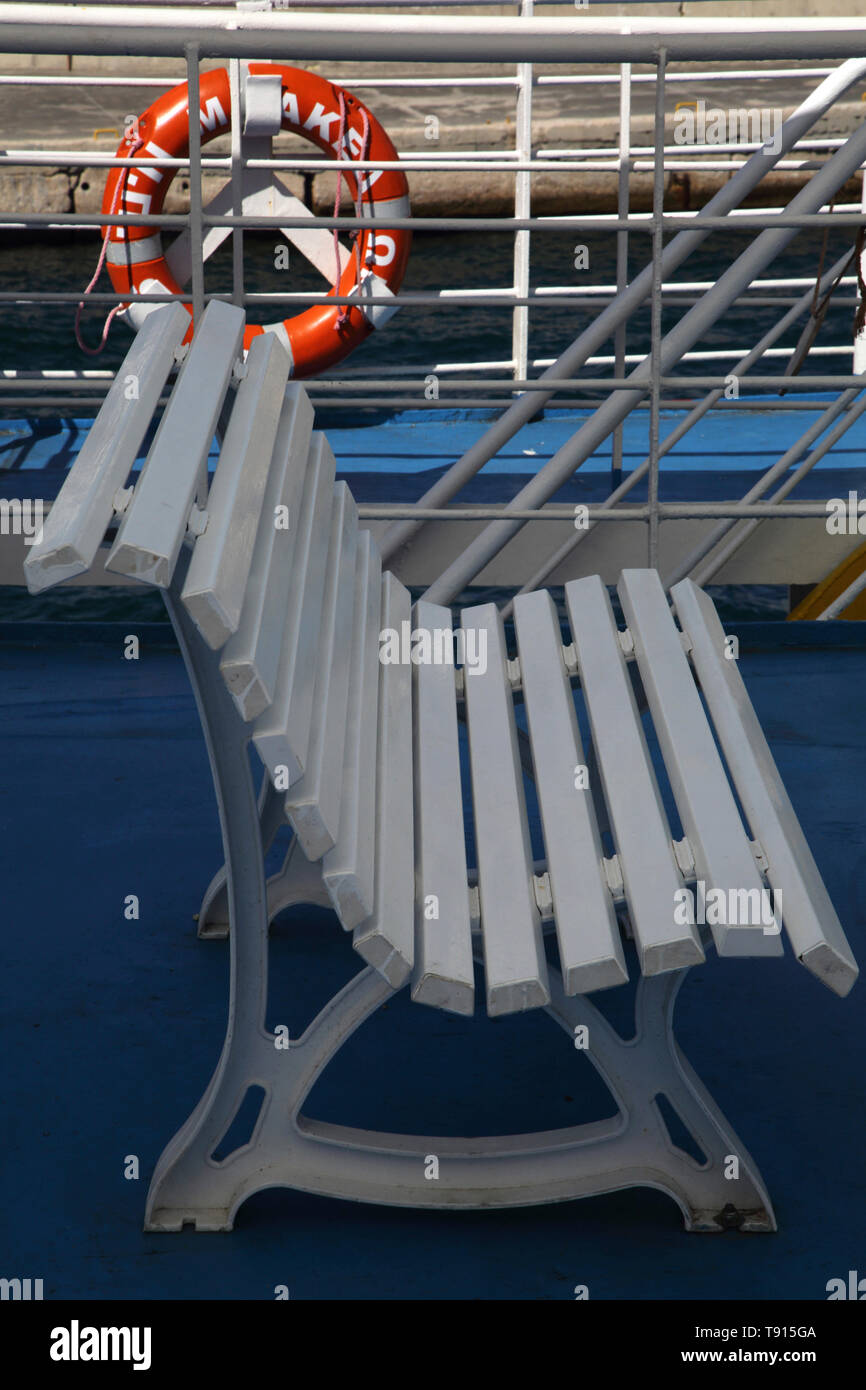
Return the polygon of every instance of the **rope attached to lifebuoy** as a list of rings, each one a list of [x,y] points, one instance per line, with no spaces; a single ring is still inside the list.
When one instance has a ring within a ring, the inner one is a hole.
[[[106,237],[103,242],[95,271],[76,309],[74,328],[76,341],[79,348],[88,355],[97,356],[101,354],[106,344],[111,324],[123,306],[118,304],[112,307],[106,318],[98,347],[92,348],[84,342],[80,329],[81,314],[84,307],[84,301],[93,290],[101,274],[108,250],[108,241]],[[126,184],[126,176],[118,182],[109,215],[115,216],[118,198]],[[140,138],[136,138],[129,153],[133,155],[145,143]],[[129,166],[124,168],[124,175],[129,176]]]

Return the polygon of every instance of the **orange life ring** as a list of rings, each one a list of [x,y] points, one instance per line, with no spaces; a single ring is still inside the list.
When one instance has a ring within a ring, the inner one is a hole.
[[[321,77],[293,67],[251,63],[250,74],[279,74],[282,88],[282,128],[307,137],[326,153],[338,153],[342,98],[344,117],[344,159],[365,157],[393,161],[399,157],[386,131],[357,98]],[[360,256],[362,289],[366,298],[373,286],[363,284],[371,273],[394,294],[400,286],[408,259],[411,233],[404,229],[388,229],[387,218],[410,216],[407,179],[400,169],[344,171],[359,213],[375,224],[361,234]],[[290,352],[293,377],[308,377],[342,360],[373,331],[381,298],[364,307],[316,305],[282,322],[246,327],[243,348],[248,349],[253,338],[264,331],[276,332]],[[107,266],[113,287],[120,293],[182,293],[163,255],[161,235],[148,226],[104,227],[102,235],[108,238]],[[188,90],[185,82],[159,97],[124,135],[116,155],[126,158],[182,158],[188,154]],[[176,169],[151,166],[112,169],[107,180],[103,201],[103,214],[159,213]],[[204,144],[229,130],[232,112],[228,70],[215,68],[200,75],[201,140]],[[357,256],[352,254],[339,281],[339,295],[348,297],[355,291]]]

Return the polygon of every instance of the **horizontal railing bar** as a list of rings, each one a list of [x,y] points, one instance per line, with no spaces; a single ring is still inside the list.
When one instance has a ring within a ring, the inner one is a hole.
[[[405,389],[413,385],[424,391],[430,374],[446,375],[451,372],[507,369],[512,363],[501,362],[414,364],[379,364],[374,368],[344,368],[342,377],[320,376],[308,382],[308,389],[330,388],[392,390]],[[112,369],[0,369],[0,388],[19,386],[25,389],[50,383],[55,389],[73,388],[82,382],[111,385],[117,375]],[[482,377],[475,379],[449,379],[449,388],[459,389],[482,388],[520,391],[543,389],[539,378],[516,380],[510,377],[498,380]],[[813,389],[802,385],[805,377],[789,378],[776,375],[766,379],[774,384],[784,385],[785,389]],[[703,386],[715,378],[689,376],[681,378],[667,378],[668,382],[683,382],[683,388]],[[581,380],[588,390],[622,384],[607,378],[589,377]],[[545,379],[547,386],[557,389],[572,389],[578,384],[576,379]],[[856,376],[832,378],[848,385],[866,384],[866,378]],[[759,379],[740,374],[738,383],[754,386]],[[731,379],[729,375],[716,384],[724,384]],[[788,354],[792,349],[782,349],[781,353]],[[838,349],[839,355],[851,349]],[[643,360],[636,353],[635,360]]]
[[[601,390],[636,390],[635,384],[627,378],[602,378],[585,377],[572,379],[545,378],[543,382],[532,379],[519,381],[476,378],[449,380],[449,390],[495,389],[504,391],[583,390],[589,388]],[[747,373],[736,378],[740,388],[747,387],[764,390],[772,390],[781,385],[786,390],[812,391],[839,389],[860,386],[866,389],[866,379],[861,375],[819,375],[784,377],[780,375],[752,375]],[[731,377],[707,376],[661,376],[660,381],[662,386],[668,389],[684,390],[693,389],[709,390],[725,386]],[[405,389],[407,383],[373,379],[368,382],[360,383],[317,379],[309,382],[307,390],[361,389],[392,390]],[[416,385],[423,391],[427,382],[420,378]],[[651,388],[648,383],[644,389],[648,392]]]
[[[407,155],[400,160],[350,165],[301,158],[248,164],[248,168],[261,168],[286,172],[319,172],[342,168],[389,170],[469,173],[480,172],[583,174],[618,171],[621,163],[615,158],[595,158],[578,161],[531,159],[517,162],[512,151],[490,151],[485,157],[463,156],[459,153],[425,158]],[[189,175],[188,161],[167,159],[153,160],[116,159],[111,155],[94,155],[84,152],[69,155],[53,152],[46,154],[40,153],[24,157],[17,154],[0,155],[0,167],[112,168],[156,166]],[[746,163],[746,159],[666,158],[663,162],[663,169],[670,172],[714,172],[739,169]],[[773,168],[790,172],[809,172],[821,169],[825,161],[812,159],[778,161]],[[202,172],[230,172],[229,157],[202,158]],[[650,172],[655,166],[652,160],[632,159],[631,168],[634,173]]]
[[[786,289],[801,289],[815,284],[815,276],[756,279],[749,288],[749,293],[753,290]],[[662,286],[663,293],[703,293],[712,287],[713,281],[665,281]],[[601,283],[593,286],[574,287],[574,292],[590,297],[615,294],[617,287],[611,283]],[[534,292],[540,295],[548,292],[557,293],[571,293],[572,286],[534,286]],[[838,282],[838,288],[854,286],[857,282],[856,276],[846,274]],[[779,298],[774,298],[773,303],[780,303]]]
[[[139,87],[155,87],[170,88],[182,81],[177,74],[163,77],[143,77],[131,75],[127,77],[93,76],[70,74],[49,75],[35,74],[20,75],[16,74],[0,75],[0,85],[43,85]],[[516,87],[519,80],[514,76],[479,77],[471,75],[440,78],[428,77],[420,74],[416,77],[402,78],[381,77],[341,79],[341,84],[347,88],[367,88],[482,87]],[[619,78],[608,78],[609,82]]]
[[[370,159],[329,159],[309,155],[244,158],[240,161],[248,169],[282,170],[307,169],[330,171],[336,169],[359,170],[390,170],[408,168],[424,169],[450,166],[449,160],[460,170],[469,165],[483,169],[489,164],[496,169],[506,166],[521,172],[537,164],[544,170],[549,166],[536,160],[524,162],[524,167],[515,163],[516,150],[509,148],[479,148],[471,150],[407,150],[396,160]],[[4,149],[0,155],[0,164],[23,165],[58,165],[118,168],[160,168],[189,169],[189,157],[171,156],[150,157],[122,156],[112,153],[86,150],[18,147]],[[202,155],[201,163],[203,171],[231,169],[231,155]],[[569,167],[555,163],[556,171]]]
[[[414,373],[446,373],[454,371],[508,371],[514,368],[514,360],[500,359],[499,360],[462,363],[445,363],[435,364],[425,367],[418,364],[378,364],[375,368],[344,366],[344,376],[351,377],[374,371],[381,375],[402,375]]]
[[[698,81],[737,81],[763,79],[819,77],[827,76],[834,71],[834,67],[823,66],[810,68],[785,68],[773,69],[749,68],[727,70],[709,69],[681,72],[665,72],[665,85],[673,83],[690,83]],[[536,85],[619,84],[620,78],[618,74],[538,74],[535,79]],[[633,72],[628,80],[633,84],[655,84],[656,76],[654,72],[640,74]]]
[[[13,74],[0,74],[0,85],[47,86],[82,86],[149,88],[170,87],[177,84],[179,80],[177,75],[165,78],[136,76],[131,74],[127,77],[80,75],[69,73],[51,75],[34,73],[25,75]]]
[[[592,172],[620,166],[612,146],[583,149],[543,149],[530,159],[518,160],[513,148],[464,151],[407,150],[397,159],[332,159],[303,156],[252,157],[241,160],[245,168],[267,170],[427,170],[457,172],[494,171],[504,168],[514,172]],[[158,168],[189,169],[189,157],[124,157],[108,152],[68,149],[6,148],[0,154],[0,165],[111,168]],[[682,168],[694,157],[738,152],[751,153],[764,147],[762,143],[739,142],[726,144],[665,146],[664,154],[675,158],[663,161],[668,168]],[[635,170],[654,166],[651,147],[635,146],[628,154]],[[231,155],[201,155],[202,171],[231,170]],[[702,159],[694,164],[696,168],[735,167],[740,161],[717,161]],[[779,161],[774,167],[822,167],[819,161]],[[809,148],[835,149],[845,143],[843,139],[809,142]],[[806,148],[805,142],[793,148]]]
[[[374,400],[327,397],[327,409],[389,409],[397,411],[419,409],[458,409],[462,412],[486,409],[501,409],[503,401],[485,402],[481,400],[432,402],[422,399],[401,400],[392,398]],[[30,413],[49,408],[60,409],[67,414],[74,409],[98,411],[104,402],[105,395],[77,396],[72,394],[46,397],[27,395],[11,398],[0,392],[0,417],[8,418],[6,412],[14,408]],[[817,402],[757,397],[743,397],[737,400],[721,401],[712,406],[712,411],[722,413],[739,412],[764,414],[777,410],[786,412],[807,411],[814,413],[821,408]],[[596,408],[605,398],[582,398],[555,398],[549,403],[550,407],[572,410],[579,408]],[[694,406],[696,397],[685,398],[661,398],[660,409],[668,413],[689,410]],[[651,401],[638,401],[632,408],[636,411],[649,411]],[[165,397],[157,403],[164,407],[170,398]],[[542,462],[546,456],[535,456]]]
[[[414,364],[378,364],[375,368],[343,366],[344,378],[367,378],[375,375],[384,376],[410,376],[414,371],[418,376],[438,373],[484,371],[508,371],[513,369],[514,362],[503,359],[495,362],[445,363],[424,365]],[[738,354],[740,359],[746,355],[746,349],[717,349],[705,353],[693,352],[684,354],[682,361],[711,361],[715,358]],[[812,351],[827,356],[848,356],[854,349],[847,343],[838,348],[817,348]],[[608,366],[615,365],[615,358],[611,356],[589,357],[585,365]],[[552,365],[553,359],[533,359],[528,366],[541,369]],[[789,357],[795,352],[793,348],[772,349],[773,354],[782,357]],[[640,362],[644,356],[637,353],[626,357],[626,361]],[[765,350],[762,356],[769,356],[771,350]],[[332,378],[320,377],[319,380]]]
[[[505,167],[516,172],[528,172],[533,170],[561,172],[570,168],[557,162],[533,160],[517,162],[513,149],[494,149],[487,151],[460,151],[428,153],[424,151],[409,152],[395,160],[331,160],[305,156],[243,160],[247,169],[332,171],[337,170],[441,170],[454,172],[495,171]],[[132,168],[155,167],[188,170],[189,158],[169,157],[153,158],[121,157],[112,154],[80,151],[14,149],[5,151],[0,157],[0,165]],[[231,156],[201,156],[202,171],[231,170]]]
[[[626,390],[634,392],[638,389],[628,378],[605,378],[584,377],[571,380],[493,380],[478,378],[449,380],[448,390],[465,391],[483,389],[508,393],[553,390],[571,392],[592,389],[610,391]],[[772,391],[781,386],[787,391],[803,392],[845,389],[855,386],[866,388],[866,380],[860,375],[816,375],[789,377],[778,375],[751,376],[747,374],[736,378],[738,387]],[[307,382],[307,390],[312,392],[377,390],[382,391],[399,391],[415,386],[423,393],[427,384],[425,379],[393,381],[373,378],[368,380],[319,378]],[[659,383],[668,390],[706,390],[724,387],[732,378],[715,376],[662,376]],[[5,389],[39,390],[45,382],[41,378],[29,378],[3,373],[0,377],[0,393]],[[75,388],[80,384],[75,380],[51,379],[54,389]],[[108,385],[112,379],[107,373],[104,379]]]
[[[388,230],[440,231],[491,232],[528,230],[573,231],[627,230],[652,235],[651,215],[634,214],[622,219],[615,214],[592,216],[556,216],[520,218],[387,217]],[[769,209],[765,212],[701,217],[701,229],[745,232],[784,227],[796,228],[857,227],[866,224],[866,212],[840,212],[791,215]],[[97,222],[92,213],[0,213],[0,226],[24,229],[41,226],[78,226],[91,228],[103,226],[163,226],[185,228],[189,220],[187,214],[100,214]],[[231,215],[216,215],[205,213],[202,219],[205,225],[271,230],[283,228],[346,230],[369,230],[370,219],[354,217],[306,217]],[[667,231],[690,229],[697,213],[664,214],[661,226]]]
[[[430,77],[422,74],[412,77],[397,78],[389,77],[370,78],[349,76],[340,78],[341,85],[348,89],[361,88],[434,88],[463,87],[519,87],[519,79],[514,75],[482,77],[469,74],[443,77]]]
[[[516,296],[507,290],[489,292],[480,289],[467,291],[407,292],[398,296],[402,308],[428,308],[434,306],[453,308],[490,307],[508,308],[514,305],[531,305],[541,302],[547,307],[583,307],[596,309],[606,300],[588,296],[584,299],[578,294]],[[83,300],[81,291],[0,291],[0,302],[21,305],[29,303],[64,303],[121,304],[130,302],[129,292],[93,292]],[[291,304],[304,305],[318,304],[355,305],[360,301],[355,295],[336,296],[325,291],[310,291],[258,292],[248,291],[241,297],[245,305]],[[743,309],[784,306],[798,302],[796,298],[776,296],[742,296],[734,303]],[[135,294],[135,301],[155,303],[192,302],[192,294],[153,293]],[[697,302],[697,298],[677,298],[677,307],[685,307]],[[855,298],[840,299],[834,304],[855,306],[859,301]],[[230,291],[210,293],[206,298],[230,298]],[[640,361],[642,357],[636,356],[628,360]]]
[[[747,163],[747,159],[713,159],[712,158],[665,158],[662,162],[662,169],[668,172],[715,172],[742,168]],[[616,172],[620,166],[619,161],[612,158],[589,159],[578,162],[557,162],[556,173],[581,173]],[[773,169],[791,172],[807,172],[820,170],[826,161],[815,159],[788,159],[777,161]],[[654,170],[654,161],[648,158],[628,161],[631,173],[648,173]],[[540,165],[542,172],[547,166]]]
[[[560,296],[571,304],[586,302],[594,307],[601,301],[616,298],[616,287],[612,285],[590,286],[532,286],[529,296],[518,297],[508,285],[490,289],[481,287],[400,294],[400,303],[434,304],[445,300],[456,302],[465,299],[477,304],[481,300],[526,303],[541,300],[547,305],[553,296]],[[760,296],[757,292],[763,289],[795,289],[815,284],[812,278],[800,277],[789,280],[757,281],[735,302],[751,308],[758,305],[783,307],[790,301],[781,294]],[[0,302],[78,302],[82,297],[81,291],[0,291]],[[315,292],[291,291],[270,293],[249,291],[246,299],[264,302],[315,298]],[[711,287],[711,282],[668,282],[663,287],[663,293],[670,296],[686,294],[702,294]],[[129,298],[128,293],[95,292],[86,297],[94,302],[121,303]],[[191,295],[166,294],[139,294],[136,298],[158,302],[187,301]],[[859,304],[858,297],[837,296],[833,302],[835,307]],[[846,276],[839,283],[839,288],[856,286],[856,278]],[[325,292],[321,292],[325,299],[334,297]],[[677,298],[678,308],[683,302]],[[789,302],[800,302],[795,298]]]
[[[665,158],[662,162],[663,170],[670,172],[713,172],[740,169],[748,161],[744,158],[727,160],[702,158],[688,159]],[[612,158],[595,158],[574,162],[557,162],[556,173],[580,173],[614,172],[620,168],[619,160]],[[778,161],[773,165],[775,171],[802,172],[818,171],[826,161],[814,159],[787,159]],[[654,169],[654,161],[647,158],[627,161],[632,173],[647,173]],[[539,165],[542,170],[548,166]]]
[[[463,371],[507,371],[513,367],[513,362],[505,359],[495,361],[430,363],[426,365],[412,364],[378,364],[375,370],[380,376],[393,376],[403,379],[415,372],[419,377],[433,374],[443,375]],[[5,380],[37,380],[52,381],[56,378],[114,379],[114,372],[89,372],[49,370],[15,373],[12,369],[0,373]],[[746,349],[720,349],[715,351],[686,353],[682,361],[707,360],[724,357],[742,357],[746,355]],[[368,381],[372,368],[344,368],[344,379]],[[816,348],[811,351],[827,356],[848,356],[853,350],[849,343],[837,348]],[[614,357],[589,357],[586,365],[614,365]],[[765,350],[764,355],[792,356],[794,348]],[[530,366],[541,369],[552,365],[553,359],[533,359]],[[644,360],[639,353],[626,358],[627,362]],[[774,378],[782,384],[793,384],[793,379]],[[720,402],[719,408],[726,408],[735,402]],[[600,378],[589,378],[594,387]],[[791,401],[790,408],[798,408],[798,403]],[[777,403],[767,400],[768,409]],[[334,378],[322,377],[317,380],[331,380]],[[696,378],[689,377],[691,384]]]
[[[561,521],[573,519],[573,506],[569,504],[551,504],[544,508],[507,509],[503,504],[485,504],[439,508],[417,507],[410,503],[371,503],[358,503],[359,516],[365,520],[399,520],[408,519],[475,522],[506,517],[528,521]],[[832,499],[821,501],[771,503],[713,502],[675,502],[658,504],[657,511],[661,520],[697,520],[726,519],[743,517],[804,519],[819,518],[826,519]],[[649,521],[652,509],[648,505],[608,506],[601,504],[587,503],[589,521]]]
[[[367,9],[374,11],[383,8],[396,8],[417,10],[485,6],[518,5],[520,0],[416,0],[410,5],[409,0],[293,0],[292,8],[331,9]],[[171,6],[192,6],[196,4],[207,4],[213,9],[231,10],[236,0],[126,0],[126,6],[151,6],[155,3]],[[542,0],[545,5],[571,7],[573,0]],[[119,0],[87,0],[90,5],[116,5]],[[633,5],[656,3],[656,0],[628,0]],[[693,0],[693,3],[717,3],[717,0]],[[606,3],[606,0],[589,0],[590,4]],[[75,3],[75,0],[58,0],[62,4]]]
[[[458,75],[438,78],[420,74],[416,77],[347,77],[340,80],[346,88],[396,89],[518,87],[520,79],[511,75],[484,77],[469,75]],[[177,74],[161,77],[145,77],[132,75],[121,77],[70,74],[33,74],[0,74],[0,85],[47,86],[58,85],[88,87],[170,88],[178,82]],[[698,72],[666,73],[666,83],[721,82],[780,79],[801,79],[826,76],[835,69],[825,66],[808,68],[713,70],[709,69]],[[588,74],[540,74],[535,77],[535,85],[565,86],[570,85],[619,85],[619,74]],[[631,83],[655,83],[655,73],[631,74]],[[463,0],[440,0],[440,3],[461,3]],[[499,0],[480,0],[481,3],[497,4]],[[560,0],[565,5],[573,0]]]
[[[96,410],[103,406],[105,395],[76,398],[72,401],[68,395],[53,395],[38,399],[28,396],[7,398],[0,395],[0,408],[5,411],[12,408],[32,410],[52,409],[67,412],[71,407]],[[167,405],[169,397],[163,397],[157,404],[161,406]]]
[[[408,8],[408,0],[293,0],[293,8],[305,7],[319,9],[325,7],[343,10],[349,8],[376,10],[380,8],[393,7]],[[455,8],[472,5],[487,6],[519,3],[519,0],[414,0],[413,8],[423,10],[433,10],[443,7]],[[161,4],[171,6],[193,6],[198,3],[207,4],[213,9],[232,10],[236,0],[126,0],[126,6]],[[119,0],[87,0],[90,5],[116,5]],[[547,5],[569,5],[573,0],[543,0]],[[57,0],[62,4],[75,2],[75,0]],[[631,0],[631,3],[642,3],[642,0]]]
[[[548,150],[543,156],[518,161],[513,149],[476,152],[453,151],[427,155],[422,151],[408,152],[398,160],[334,161],[302,157],[244,161],[245,168],[278,171],[331,171],[337,169],[386,171],[391,170],[471,173],[507,171],[512,172],[592,173],[619,170],[619,159],[599,156],[553,158]],[[143,159],[117,157],[111,154],[85,151],[7,151],[0,156],[0,166],[92,168],[157,167],[188,172],[189,160],[177,158]],[[682,158],[666,158],[663,162],[664,169],[704,171],[740,167],[745,160],[690,159],[682,151]],[[232,163],[229,156],[202,156],[202,172],[229,171]],[[773,167],[798,171],[821,168],[823,160],[781,160]],[[633,172],[644,172],[654,167],[653,160],[632,158]],[[731,146],[752,151],[760,146]]]
[[[611,227],[610,223],[615,220],[616,214],[594,214],[581,219],[567,215],[546,216],[539,219],[540,225],[536,230],[549,228],[550,224],[559,223],[562,227],[553,226],[552,230],[580,229],[573,224],[585,222],[587,231],[626,229],[625,225]],[[100,222],[75,222],[86,230],[99,230],[101,225],[147,223],[166,221],[186,223],[188,214],[108,215],[99,214]],[[771,226],[785,210],[783,205],[748,209],[748,216],[771,219]],[[526,223],[503,217],[495,220],[489,219],[492,225],[481,230],[495,230],[520,229]],[[449,230],[474,230],[471,219],[460,217],[446,220]],[[860,203],[836,203],[833,216],[848,212],[859,215],[862,211]],[[307,227],[320,222],[341,229],[340,220],[325,216],[319,220],[311,216],[304,219],[302,225]],[[651,214],[631,213],[629,224],[640,230],[639,224],[649,225]],[[46,216],[92,218],[97,214],[67,214],[57,213]],[[727,220],[745,215],[741,209],[732,209],[727,215]],[[414,230],[425,230],[424,219],[414,218]],[[679,213],[684,219],[699,216],[698,211]],[[291,225],[290,219],[281,217],[280,222],[287,226]],[[389,219],[389,226],[398,225],[394,220]],[[45,218],[44,214],[35,214],[35,218]],[[58,228],[65,224],[57,222]]]
[[[719,348],[713,349],[692,350],[683,354],[681,361],[711,361],[719,359],[739,359],[745,356],[750,349],[744,348]],[[819,355],[830,356],[852,354],[854,344],[846,343],[839,347],[829,346],[814,346],[810,351],[811,356]],[[767,348],[761,356],[766,357],[791,357],[796,349],[792,347]],[[616,358],[612,355],[598,355],[587,358],[587,365],[614,365]],[[534,359],[530,365],[535,368],[545,368],[551,366],[556,359]],[[645,359],[646,353],[626,354],[625,363],[639,363]]]
[[[352,15],[284,10],[232,12],[194,8],[142,9],[118,5],[105,7],[28,3],[0,4],[0,24],[5,52],[103,54],[146,52],[151,56],[176,56],[184,44],[196,45],[201,56],[259,57],[263,51],[290,50],[293,60],[432,62],[440,61],[545,63],[654,62],[662,43],[670,61],[751,61],[756,38],[755,19],[703,19],[695,16],[537,17],[378,13]],[[768,61],[815,60],[859,56],[862,52],[862,21],[859,17],[793,16],[760,20],[760,46]]]
[[[446,307],[451,308],[495,307],[506,308],[516,305],[530,305],[542,302],[547,307],[574,307],[580,300],[568,294],[557,297],[551,294],[518,296],[505,290],[495,292],[473,291],[407,292],[398,296],[400,306],[406,308]],[[85,299],[81,291],[0,291],[0,302],[21,306],[31,303],[82,303],[118,305],[131,302],[129,292],[92,292]],[[244,305],[257,306],[290,304],[305,305],[358,305],[357,295],[338,296],[326,291],[248,292],[241,297]],[[774,296],[761,297],[746,295],[738,298],[732,306],[744,309],[783,306],[798,300]],[[173,302],[192,303],[192,293],[147,292],[134,295],[135,302],[159,304]],[[700,353],[686,354],[683,360],[699,360],[737,356],[737,349],[710,350],[703,358]],[[814,347],[812,353],[851,352],[854,345],[847,344],[838,349],[826,346]],[[232,299],[228,290],[206,294],[205,299]],[[768,355],[790,355],[794,349],[773,349]],[[625,360],[636,363],[643,360],[643,354],[628,354]],[[860,302],[855,299],[839,299],[836,306]],[[587,307],[597,308],[600,300],[587,298]],[[614,359],[605,357],[589,359],[597,365]],[[677,300],[678,307],[685,307],[690,301]]]
[[[95,291],[86,296],[80,291],[0,291],[0,303],[26,304],[31,303],[52,303],[121,304],[130,302],[130,293],[125,293]],[[192,292],[169,293],[171,292],[136,294],[132,297],[135,301],[150,302],[155,304],[176,302],[192,303]],[[223,294],[210,295],[209,298],[221,298],[230,299],[230,291]]]
[[[510,519],[563,521],[573,519],[573,505],[560,504],[541,509],[508,509],[504,506],[485,505],[448,508],[416,508],[409,504],[360,503],[358,512],[363,519],[389,520],[408,519],[473,521],[504,518]],[[818,517],[826,520],[830,498],[822,502],[744,504],[739,502],[701,503],[693,502],[659,503],[657,510],[660,518],[671,520],[696,520],[739,517],[808,519]],[[600,504],[587,503],[589,521],[648,521],[652,510],[649,506],[606,507]]]
[[[115,371],[107,369],[0,369],[0,380],[24,382],[31,381],[49,381],[60,384],[66,381],[74,383],[84,380],[112,382],[115,378]]]
[[[753,152],[762,148],[766,142],[725,142],[699,143],[690,141],[683,144],[667,144],[662,147],[663,154],[681,155],[707,153],[722,153],[740,150]],[[538,148],[537,154],[554,158],[562,156],[573,157],[604,157],[615,147],[611,146]],[[840,148],[845,142],[846,137],[828,136],[822,137],[803,137],[794,143],[792,150],[811,151]],[[629,154],[632,158],[654,155],[654,145],[629,145]]]
[[[292,8],[329,9],[366,9],[374,11],[384,8],[396,8],[416,10],[487,6],[519,5],[519,0],[416,0],[410,5],[409,0],[293,0]],[[155,3],[172,6],[207,4],[213,9],[231,10],[236,0],[126,0],[127,7],[139,5],[150,6]],[[551,6],[571,7],[573,0],[542,0],[545,4]],[[87,0],[90,5],[116,5],[119,0]],[[632,4],[655,4],[658,0],[628,0]],[[693,0],[693,3],[718,3],[718,0]],[[592,5],[608,2],[606,0],[587,0]],[[57,0],[62,4],[75,3],[75,0]]]

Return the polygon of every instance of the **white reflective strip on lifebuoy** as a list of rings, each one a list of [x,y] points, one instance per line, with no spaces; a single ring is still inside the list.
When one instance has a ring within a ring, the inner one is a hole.
[[[107,260],[110,264],[123,265],[134,264],[161,259],[162,253],[162,241],[160,233],[142,239],[126,242],[122,245],[112,241],[108,242]]]
[[[283,345],[288,354],[290,367],[289,368],[289,376],[293,376],[294,360],[291,345],[285,325],[281,320],[270,324],[262,325],[264,332],[271,332],[275,334]]]
[[[366,219],[373,219],[387,223],[389,218],[407,218],[411,216],[411,209],[409,197],[405,195],[401,197],[373,202],[362,200],[359,216]]]
[[[400,306],[390,288],[382,278],[368,271],[362,275],[360,286],[360,297],[371,301],[378,300],[378,303],[370,302],[359,306],[367,319],[374,329],[381,328],[398,310]]]
[[[127,320],[137,332],[150,314],[167,306],[159,303],[144,303],[139,300],[134,300],[130,302],[126,316]],[[162,293],[167,294],[171,292],[167,286],[155,278],[146,278],[136,289],[136,294]]]

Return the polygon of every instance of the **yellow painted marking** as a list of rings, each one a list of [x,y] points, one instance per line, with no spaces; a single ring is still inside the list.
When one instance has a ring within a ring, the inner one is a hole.
[[[866,567],[866,542],[855,548],[836,568],[813,588],[789,614],[788,621],[812,620],[847,589]],[[866,620],[866,593],[861,591],[837,617],[846,620]]]

